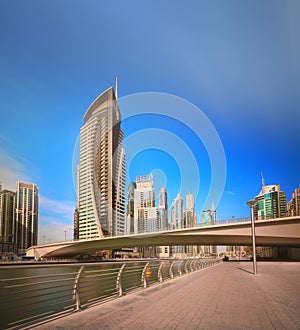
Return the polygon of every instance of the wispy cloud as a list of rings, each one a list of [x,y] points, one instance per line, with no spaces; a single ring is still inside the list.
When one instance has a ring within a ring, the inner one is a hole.
[[[233,196],[237,194],[236,193],[230,190],[227,190],[226,193]]]
[[[45,211],[55,214],[63,216],[67,218],[73,218],[74,206],[74,202],[66,201],[59,201],[53,200],[41,195],[39,198],[39,205],[42,210]]]
[[[65,237],[68,241],[73,239],[73,222],[74,206],[75,208],[74,202],[68,201],[59,201],[50,199],[42,195],[39,198],[39,244],[54,242],[65,241]]]
[[[39,227],[38,240],[38,244],[43,244],[47,243],[60,242],[66,240],[73,240],[73,223],[63,223],[60,218],[50,216],[40,215],[39,218]]]
[[[31,181],[30,177],[26,172],[26,167],[23,165],[29,162],[25,159],[11,155],[11,153],[4,149],[2,145],[8,142],[8,139],[3,136],[0,136],[0,181],[2,184],[2,188],[5,189],[15,190],[16,185],[16,181]]]

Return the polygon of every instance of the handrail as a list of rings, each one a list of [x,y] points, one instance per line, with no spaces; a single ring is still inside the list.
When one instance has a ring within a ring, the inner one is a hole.
[[[118,273],[116,284],[116,289],[118,293],[119,296],[122,296],[123,294],[121,282],[121,277],[123,270],[125,266],[125,262],[121,267]]]
[[[80,309],[80,299],[78,289],[78,285],[80,276],[84,268],[82,265],[78,272],[75,279],[74,283],[73,292],[73,300],[75,304],[75,311],[79,311]]]
[[[124,262],[70,265],[75,271],[70,273],[69,268],[64,265],[54,265],[48,268],[41,265],[18,267],[17,276],[12,276],[14,269],[5,270],[8,278],[3,278],[3,270],[0,281],[0,328],[15,329],[36,324],[37,322],[44,321],[50,318],[67,313],[75,312],[114,297],[120,297],[134,290],[148,287],[156,283],[160,283],[174,278],[212,265],[220,261],[219,259],[185,259],[181,260],[169,259],[165,260],[143,260]],[[22,271],[25,276],[21,277]],[[31,272],[33,276],[28,276]]]

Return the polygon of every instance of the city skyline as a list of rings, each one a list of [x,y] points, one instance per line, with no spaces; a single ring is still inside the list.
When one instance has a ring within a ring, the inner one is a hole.
[[[230,2],[216,4],[191,1],[188,7],[179,2],[153,2],[145,4],[136,3],[131,6],[121,2],[114,4],[83,3],[62,1],[59,9],[55,4],[33,1],[29,4],[2,2],[0,6],[2,51],[0,56],[1,80],[0,180],[3,188],[13,190],[17,181],[35,182],[39,188],[40,199],[39,220],[39,241],[45,236],[52,241],[64,240],[64,232],[70,240],[73,234],[73,216],[76,200],[72,169],[73,152],[82,122],[82,117],[91,101],[102,91],[113,85],[115,76],[119,76],[119,99],[136,93],[153,92],[168,94],[184,99],[202,111],[212,124],[223,146],[226,158],[226,183],[221,201],[216,207],[219,219],[251,216],[246,202],[258,194],[261,188],[260,174],[263,170],[267,185],[280,184],[289,201],[294,191],[300,184],[300,157],[297,152],[300,148],[300,140],[297,135],[300,118],[300,97],[298,91],[300,80],[299,56],[300,23],[297,18],[300,12],[300,4],[296,2],[256,1],[250,3]],[[151,173],[161,179],[157,181],[166,185],[169,206],[180,190],[179,171],[170,154],[159,150],[148,150],[138,154],[132,162],[126,180],[126,185],[141,173]],[[210,162],[204,148],[191,132],[176,125],[175,121],[162,119],[152,128],[163,129],[176,135],[180,131],[186,145],[192,148],[200,173],[199,193],[195,201],[195,211],[199,218],[211,178]],[[135,132],[148,129],[145,119],[137,117],[135,123],[124,122],[124,141]],[[100,15],[103,10],[110,13],[107,17]]]

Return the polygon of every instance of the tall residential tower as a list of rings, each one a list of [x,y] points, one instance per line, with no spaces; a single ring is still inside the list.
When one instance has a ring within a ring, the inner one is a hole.
[[[17,252],[20,254],[26,254],[26,249],[33,245],[37,245],[38,225],[38,189],[36,185],[31,183],[17,181],[15,200],[15,227],[16,239],[18,246],[19,251]]]
[[[124,234],[125,224],[125,151],[122,146],[123,136],[123,132],[120,127],[121,121],[121,116],[118,104],[118,97],[113,88],[114,87],[110,87],[96,98],[90,106],[84,116],[84,123],[80,130],[80,163],[78,169],[78,181],[77,185],[78,203],[77,207],[79,216],[78,223],[78,239],[84,239],[111,236],[116,236]]]

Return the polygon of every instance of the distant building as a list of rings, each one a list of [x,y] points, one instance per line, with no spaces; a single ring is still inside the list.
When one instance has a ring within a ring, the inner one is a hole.
[[[33,245],[37,245],[38,233],[38,208],[39,202],[38,193],[38,189],[36,185],[32,183],[22,182],[18,181],[17,183],[14,208],[15,206],[15,228],[16,242],[18,245],[18,254],[26,254],[26,249]]]
[[[134,194],[136,187],[136,183],[133,181],[129,183],[127,194],[127,199],[128,199],[127,203],[126,222],[126,233],[127,235],[134,234]]]
[[[153,178],[151,174],[147,175],[139,176],[136,177],[136,188],[134,191],[134,233],[142,233],[149,232],[158,231],[159,225],[158,213],[158,209],[155,205],[155,194],[153,182]]]
[[[300,216],[300,188],[296,188],[294,192],[292,194],[292,198],[288,203],[287,207],[288,211],[288,215],[291,216]]]
[[[97,97],[90,106],[84,116],[84,123],[80,130],[80,164],[78,170],[78,185],[77,189],[79,208],[79,239],[84,239],[102,237],[123,235],[125,230],[125,151],[122,146],[123,136],[123,132],[121,128],[121,115],[118,104],[118,97],[113,88],[114,87],[110,87]]]
[[[171,219],[170,220],[170,225],[171,229],[179,229],[184,228],[184,211],[183,200],[179,193],[173,201],[170,210]],[[185,253],[185,247],[183,246],[173,246],[172,249],[172,254],[176,256],[180,256],[183,253]]]
[[[14,208],[14,204],[15,192],[7,190],[2,190],[0,185],[0,252],[12,252],[17,253],[18,251],[16,241],[15,223]]]
[[[73,238],[75,240],[79,240],[79,211],[77,207],[74,212],[74,217]]]
[[[171,219],[170,220],[171,225],[171,229],[180,229],[184,227],[184,215],[183,200],[179,193],[173,201],[170,210]]]
[[[202,218],[201,220],[202,226],[213,225],[215,225],[217,221],[217,213],[215,208],[213,204],[211,208],[212,209],[202,210]]]
[[[186,207],[184,211],[184,216],[183,227],[186,228],[191,228],[196,227],[196,215],[194,205],[194,197],[192,193],[188,193],[186,196]],[[197,253],[197,246],[185,246],[185,253],[188,255],[196,255]]]
[[[196,227],[196,214],[194,208],[194,197],[192,193],[188,193],[186,196],[186,207],[184,211],[184,216],[183,227],[185,228],[189,228]]]
[[[254,220],[259,220],[272,219],[279,218],[287,216],[286,194],[280,190],[280,185],[264,185],[264,180],[262,177],[262,188],[260,192],[253,200],[249,200],[247,203],[251,210],[251,218]],[[259,251],[259,255],[265,258],[273,258],[273,249],[270,247],[261,247]]]
[[[159,230],[167,230],[168,228],[168,207],[167,196],[167,192],[165,187],[162,187],[159,192],[158,212],[159,222]]]
[[[217,212],[213,203],[211,209],[203,210],[202,211],[202,215],[201,220],[202,226],[206,226],[215,225],[217,221]],[[217,246],[202,246],[201,249],[201,254],[207,256],[213,255],[217,255]]]
[[[283,217],[287,215],[286,194],[280,190],[280,185],[278,184],[276,185],[263,185],[261,190],[259,194],[252,200],[248,201],[247,203],[251,208],[251,215],[254,220],[258,220],[271,219]]]

